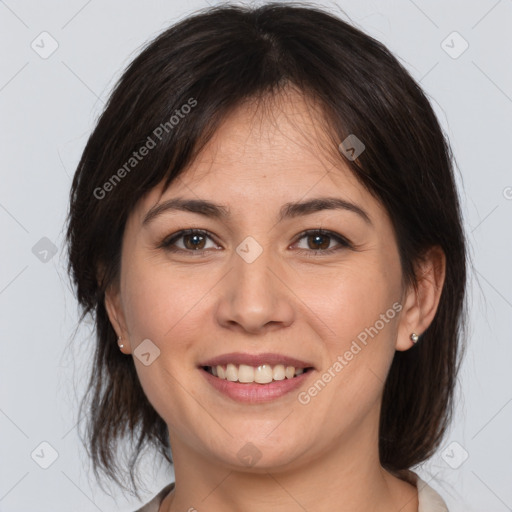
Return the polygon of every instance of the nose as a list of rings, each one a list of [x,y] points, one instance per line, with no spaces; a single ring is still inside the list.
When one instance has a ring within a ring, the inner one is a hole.
[[[254,261],[248,262],[236,252],[233,256],[233,266],[221,283],[220,296],[216,312],[218,322],[222,327],[241,332],[256,334],[274,330],[291,325],[294,319],[293,295],[283,278],[283,271],[279,269],[279,264],[271,257],[270,249],[265,249]]]

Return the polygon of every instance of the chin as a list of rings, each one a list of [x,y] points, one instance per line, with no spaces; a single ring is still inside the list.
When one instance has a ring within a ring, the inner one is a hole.
[[[227,458],[225,452],[218,454],[219,458],[224,460],[227,466],[236,471],[245,471],[253,473],[265,473],[282,469],[286,469],[295,464],[299,453],[303,451],[298,449],[297,445],[291,443],[289,437],[287,445],[264,439],[251,441],[249,436],[244,436],[244,439],[234,440],[230,443],[233,450]]]

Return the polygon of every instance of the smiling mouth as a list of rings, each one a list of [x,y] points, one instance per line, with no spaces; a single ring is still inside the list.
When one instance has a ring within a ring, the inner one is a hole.
[[[298,368],[281,364],[273,365],[265,364],[255,367],[243,364],[237,365],[231,363],[226,365],[206,366],[201,366],[202,369],[217,378],[224,380],[246,384],[268,384],[272,382],[280,381],[297,377],[313,369],[312,367]]]

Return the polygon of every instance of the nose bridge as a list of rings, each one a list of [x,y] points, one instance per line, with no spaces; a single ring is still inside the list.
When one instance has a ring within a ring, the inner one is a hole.
[[[235,282],[236,299],[239,306],[246,308],[248,314],[251,310],[255,314],[259,311],[261,315],[266,311],[272,308],[272,304],[274,299],[272,291],[271,274],[268,268],[272,263],[271,249],[267,247],[265,249],[252,237],[248,237],[240,243],[236,249],[236,254],[233,258],[233,271]]]
[[[262,247],[253,237],[247,237],[236,249],[236,254],[233,258],[233,270],[237,284],[237,289],[242,290],[245,297],[255,296],[254,298],[262,294],[269,300],[271,294],[269,288],[271,285],[269,278],[270,273],[268,268],[271,264],[271,249]]]
[[[272,256],[271,249],[259,244],[254,237],[246,237],[236,248],[233,258],[233,266],[225,285],[218,312],[219,316],[218,320],[224,326],[237,324],[247,331],[255,332],[270,325],[289,325],[293,317],[293,308],[283,286],[276,277],[277,269],[273,269],[277,260]]]

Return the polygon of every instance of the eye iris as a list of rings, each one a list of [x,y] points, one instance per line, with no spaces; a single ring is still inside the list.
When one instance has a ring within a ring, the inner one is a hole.
[[[313,239],[314,240],[313,244],[308,243],[309,248],[315,250],[328,248],[329,244],[329,237],[325,235],[310,235],[309,240]],[[316,244],[320,244],[320,247],[316,246],[311,246]],[[323,244],[321,243],[322,239],[325,240]]]
[[[203,235],[197,234],[191,234],[189,235],[184,235],[183,240],[184,238],[184,244],[187,249],[197,250],[198,249],[202,249],[204,246],[205,237]],[[192,245],[189,245],[188,241],[190,241],[193,240]]]

